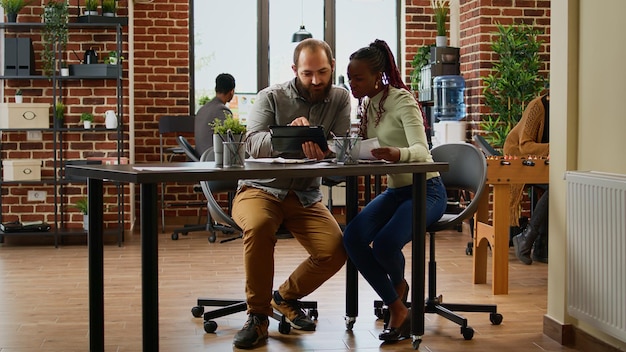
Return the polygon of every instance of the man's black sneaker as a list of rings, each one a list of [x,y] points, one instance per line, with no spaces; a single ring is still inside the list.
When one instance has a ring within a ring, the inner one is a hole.
[[[234,338],[233,343],[235,347],[244,349],[251,348],[263,340],[268,339],[268,331],[269,321],[267,316],[254,314],[250,314],[246,322],[241,330],[237,332]]]
[[[271,302],[272,307],[285,316],[285,317],[290,323],[293,328],[306,331],[315,331],[316,327],[315,323],[304,313],[298,300],[284,300],[281,296],[278,291],[274,291],[273,298]]]

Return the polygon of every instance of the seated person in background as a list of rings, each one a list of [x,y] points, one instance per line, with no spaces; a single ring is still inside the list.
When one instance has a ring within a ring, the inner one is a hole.
[[[235,80],[233,76],[227,73],[222,73],[217,76],[215,80],[216,84],[215,86],[216,96],[199,109],[195,117],[194,135],[196,150],[200,156],[208,149],[213,146],[213,129],[211,125],[215,119],[223,120],[232,115],[231,111],[225,104],[231,101],[234,96],[235,88]]]
[[[534,99],[528,104],[519,122],[510,132],[505,141],[503,150],[505,155],[524,157],[532,156],[549,157],[549,94],[545,94]],[[525,264],[532,264],[533,260],[546,263],[548,262],[548,186],[545,184],[545,190],[535,207],[529,223],[522,232],[512,239],[517,258]],[[512,222],[517,221],[521,212],[520,207],[524,185],[511,185],[511,200],[510,209]]]
[[[395,341],[408,337],[410,328],[410,315],[406,306],[409,287],[404,275],[405,261],[402,249],[412,238],[412,174],[393,174],[388,176],[388,188],[369,203],[348,225],[344,233],[344,244],[349,256],[359,271],[389,308],[390,316],[387,328],[379,335],[379,339],[385,341]],[[391,51],[384,41],[376,40],[367,47],[360,49],[351,55],[348,67],[348,76],[353,96],[359,100],[360,121],[360,133],[363,138],[378,138],[381,147],[371,150],[375,158],[395,162],[433,162],[428,146],[421,110],[415,98],[403,82]],[[426,190],[427,195],[426,226],[436,222],[444,213],[447,203],[446,191],[438,172],[428,172]],[[425,290],[420,285],[416,290]]]
[[[251,348],[268,338],[268,316],[273,315],[273,308],[285,316],[293,328],[308,331],[316,330],[316,324],[301,310],[299,300],[314,291],[343,267],[347,258],[342,241],[342,231],[332,214],[322,203],[321,177],[295,178],[285,178],[240,180],[238,190],[233,202],[232,217],[243,230],[244,269],[246,278],[245,285],[248,319],[241,330],[235,335],[233,343],[237,348]],[[292,68],[295,78],[287,82],[271,86],[259,92],[247,121],[246,150],[253,158],[278,156],[272,149],[271,138],[268,126],[274,125],[306,126],[310,125],[323,126],[328,140],[331,132],[342,136],[350,127],[350,103],[348,90],[331,85],[335,62],[330,47],[326,42],[316,39],[305,39],[295,47]],[[281,285],[273,292],[274,266],[274,250],[277,239],[276,233],[281,223],[309,254]],[[325,158],[330,151],[322,151],[318,144],[311,141],[303,143],[301,157],[320,160]]]

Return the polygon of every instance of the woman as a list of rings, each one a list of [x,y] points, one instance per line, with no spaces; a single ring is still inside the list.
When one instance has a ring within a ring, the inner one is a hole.
[[[386,328],[378,337],[384,341],[397,341],[410,335],[410,315],[406,305],[409,287],[404,277],[405,261],[402,249],[412,238],[412,199],[411,194],[412,174],[387,175],[388,188],[368,204],[348,225],[344,234],[344,244],[351,259],[361,273],[389,308],[390,318]],[[348,67],[348,77],[353,96],[359,100],[360,134],[364,139],[377,137],[381,147],[371,151],[373,157],[393,162],[433,162],[429,150],[421,110],[417,102],[402,80],[394,58],[387,44],[381,40],[376,40],[367,47],[362,48],[351,55]],[[445,188],[437,172],[428,172],[427,177],[427,226],[439,219],[445,211],[447,199]]]

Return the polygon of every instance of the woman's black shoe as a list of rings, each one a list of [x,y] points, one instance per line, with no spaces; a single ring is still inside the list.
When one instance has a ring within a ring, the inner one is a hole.
[[[383,331],[379,336],[380,340],[389,342],[392,341],[399,341],[406,338],[410,337],[411,319],[411,312],[409,308],[407,316],[401,326],[397,328],[392,327],[383,330]]]

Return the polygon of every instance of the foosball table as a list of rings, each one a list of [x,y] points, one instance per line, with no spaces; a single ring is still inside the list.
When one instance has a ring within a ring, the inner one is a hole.
[[[549,180],[549,159],[536,157],[521,158],[517,157],[498,156],[487,158],[487,174],[486,185],[493,185],[493,201],[491,226],[489,222],[489,192],[483,192],[475,218],[476,222],[473,245],[473,279],[475,284],[485,284],[487,279],[487,262],[488,246],[491,245],[492,255],[492,294],[508,294],[509,229],[510,223],[510,214],[511,184],[547,184]]]

